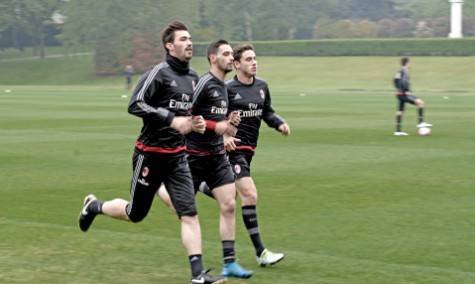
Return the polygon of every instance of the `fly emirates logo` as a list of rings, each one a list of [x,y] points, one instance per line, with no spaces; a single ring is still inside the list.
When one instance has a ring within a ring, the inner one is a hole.
[[[211,107],[211,114],[219,114],[226,115],[227,113],[227,102],[225,101],[221,101],[221,105],[220,107],[214,106]]]
[[[186,110],[190,109],[192,104],[192,102],[190,102],[190,95],[184,94],[181,95],[181,100],[179,100],[171,99],[169,103],[169,108],[173,109]]]
[[[258,108],[258,104],[254,103],[249,103],[249,110],[240,110],[240,117],[258,117],[262,116],[262,114],[263,110]]]

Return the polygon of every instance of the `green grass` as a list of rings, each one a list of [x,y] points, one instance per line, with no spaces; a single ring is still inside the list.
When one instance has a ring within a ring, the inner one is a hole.
[[[267,128],[262,128],[258,151],[253,161],[253,173],[259,192],[259,214],[262,236],[269,249],[286,252],[286,259],[273,268],[256,267],[251,244],[238,216],[237,251],[240,262],[256,272],[250,280],[232,280],[232,283],[319,283],[330,284],[475,283],[475,192],[475,147],[475,87],[470,72],[475,64],[475,58],[414,58],[413,84],[416,93],[426,101],[428,121],[434,124],[432,137],[415,136],[416,110],[410,106],[403,122],[409,137],[392,137],[395,104],[390,83],[398,58],[260,58],[261,75],[270,82],[274,106],[292,127],[292,136],[284,137]],[[121,77],[83,81],[68,77],[57,87],[47,73],[42,85],[39,74],[34,85],[6,83],[3,62],[0,71],[0,198],[0,283],[188,283],[189,270],[180,239],[177,219],[158,200],[144,222],[134,225],[99,217],[87,235],[77,229],[77,216],[84,196],[91,191],[103,199],[118,197],[127,198],[130,180],[132,147],[140,128],[140,121],[126,113],[127,99],[120,97],[124,94]],[[203,231],[205,264],[219,271],[221,251],[217,228],[217,208],[213,201],[198,195],[198,207]],[[201,73],[206,66],[204,60],[198,59],[195,64]],[[88,74],[79,68],[76,74]]]

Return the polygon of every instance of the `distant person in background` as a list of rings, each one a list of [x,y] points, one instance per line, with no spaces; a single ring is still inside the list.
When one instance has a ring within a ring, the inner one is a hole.
[[[410,85],[410,78],[409,76],[410,62],[409,58],[405,57],[401,59],[402,69],[396,73],[394,80],[394,85],[397,90],[396,96],[398,100],[398,110],[396,113],[396,130],[393,134],[396,136],[406,136],[409,134],[402,131],[401,127],[402,123],[402,118],[405,108],[405,104],[408,103],[415,105],[417,107],[418,115],[418,121],[417,128],[427,127],[431,127],[432,125],[424,121],[424,101],[411,94]]]
[[[132,78],[134,71],[133,67],[130,65],[126,65],[124,70],[124,74],[126,82],[126,88],[127,90],[131,90],[132,86]]]

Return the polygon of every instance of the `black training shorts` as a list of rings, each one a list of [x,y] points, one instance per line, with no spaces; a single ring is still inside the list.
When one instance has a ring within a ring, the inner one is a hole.
[[[133,174],[130,192],[131,196],[130,203],[125,210],[131,221],[137,222],[143,219],[149,212],[154,196],[162,182],[163,182],[170,196],[173,205],[179,217],[184,216],[193,216],[197,215],[193,186],[190,169],[185,154],[177,155],[141,152],[135,148],[133,159]]]
[[[190,166],[194,184],[195,192],[197,192],[201,183],[201,182],[205,181],[208,186],[212,190],[217,187],[224,185],[229,184],[234,182],[235,178],[228,159],[226,154],[207,155],[202,155],[190,154],[188,157],[188,161]]]
[[[244,177],[251,177],[250,168],[251,163],[254,153],[250,151],[232,151],[228,153],[230,162],[235,175],[237,180],[238,179]]]
[[[412,95],[397,95],[398,101],[399,102],[398,106],[398,110],[400,111],[404,111],[405,107],[405,103],[409,103],[414,105],[416,104],[415,100],[416,102],[417,97]]]

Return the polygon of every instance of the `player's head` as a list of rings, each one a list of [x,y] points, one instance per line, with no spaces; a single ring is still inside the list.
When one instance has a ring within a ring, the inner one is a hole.
[[[408,57],[405,57],[401,58],[401,66],[405,67],[408,66],[409,66],[410,60]]]
[[[232,64],[234,59],[233,54],[233,50],[229,44],[226,40],[220,39],[210,44],[207,49],[207,57],[210,64],[215,66],[222,71],[226,73],[232,71]]]
[[[179,21],[173,21],[164,28],[161,33],[162,43],[167,53],[177,58],[182,61],[187,62],[192,58],[192,53],[193,49],[191,37],[185,24]]]
[[[253,46],[249,44],[239,45],[233,49],[234,57],[234,66],[238,72],[247,77],[255,76],[257,72],[257,61],[255,52]]]

